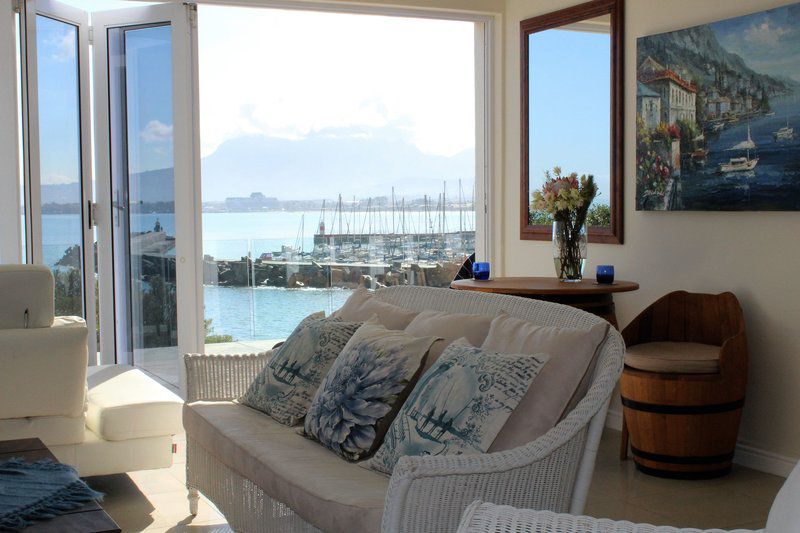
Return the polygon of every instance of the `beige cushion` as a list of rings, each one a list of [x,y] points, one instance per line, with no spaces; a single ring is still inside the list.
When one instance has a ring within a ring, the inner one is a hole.
[[[54,318],[54,282],[52,273],[46,266],[38,265],[0,265],[0,329],[25,328],[25,312],[28,311],[27,328],[43,328],[52,326]]]
[[[188,435],[227,466],[255,483],[270,497],[286,504],[304,520],[325,532],[379,532],[388,482],[387,477],[343,460],[327,449],[297,434],[295,428],[283,426],[264,414],[242,405],[231,402],[198,403],[184,406],[184,425]]]
[[[455,314],[433,311],[422,311],[411,322],[406,329],[407,333],[416,337],[433,336],[442,338],[432,345],[427,358],[424,369],[430,368],[439,357],[447,346],[456,340],[465,337],[474,346],[481,346],[487,336],[493,317],[486,315],[464,314]]]
[[[588,330],[544,326],[502,314],[493,320],[483,348],[500,353],[549,354],[551,358],[530,386],[525,396],[511,415],[490,448],[489,452],[506,450],[531,442],[548,431],[582,399],[589,387],[597,355],[608,331],[609,323],[599,324]]]
[[[139,370],[127,365],[108,365],[102,366],[90,367],[88,378],[89,391],[87,397],[87,426],[95,433],[106,440],[117,441],[140,438],[178,434],[182,432],[181,416],[182,400],[176,395]]]
[[[0,420],[0,441],[5,440],[32,438],[37,437],[47,446],[81,443],[84,439],[85,417],[82,413],[80,416],[73,418],[58,416],[18,418]]]
[[[641,370],[660,373],[681,373],[688,374],[719,373],[719,365],[720,347],[712,345],[684,342],[650,342],[631,346],[626,349],[625,364],[630,367]]]
[[[86,372],[88,362],[87,329],[83,320],[77,317],[58,317],[51,327],[32,329],[10,329],[0,330],[0,419],[45,416],[62,416],[73,418],[81,416],[84,411]]]
[[[418,312],[376,300],[370,291],[362,287],[354,292],[340,309],[334,312],[332,316],[340,318],[345,321],[354,322],[367,322],[372,316],[377,315],[381,323],[388,329],[399,330],[405,329],[416,316]]]

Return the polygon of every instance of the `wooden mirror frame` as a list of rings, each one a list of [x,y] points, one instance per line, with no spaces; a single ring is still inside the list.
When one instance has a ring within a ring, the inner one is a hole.
[[[531,34],[605,15],[611,15],[611,29],[611,83],[610,188],[611,227],[589,228],[589,243],[622,244],[623,240],[624,184],[623,164],[624,118],[623,83],[624,55],[624,0],[593,0],[585,3],[544,15],[524,20],[520,24],[521,100],[521,161],[520,236],[521,240],[550,240],[552,236],[551,225],[529,225],[529,208],[531,195],[529,169],[529,81],[529,38]]]

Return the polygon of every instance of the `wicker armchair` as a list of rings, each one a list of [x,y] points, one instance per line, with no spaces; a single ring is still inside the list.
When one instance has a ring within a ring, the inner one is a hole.
[[[539,511],[528,509],[518,509],[510,506],[474,501],[465,511],[456,533],[756,533],[751,530],[741,530],[725,531],[720,529],[702,530],[691,528],[680,529],[668,526],[656,526],[648,524],[635,524],[628,521],[618,521],[566,514],[560,514],[549,511]]]
[[[612,327],[600,353],[590,389],[574,410],[545,435],[523,446],[507,451],[479,455],[404,457],[398,462],[389,483],[382,520],[382,530],[388,532],[429,532],[455,531],[464,508],[477,499],[486,499],[520,507],[531,507],[579,514],[583,511],[594,468],[595,459],[610,398],[623,367],[624,345],[620,334]],[[187,435],[187,485],[190,491],[190,503],[196,502],[198,489],[216,504],[234,529],[242,531],[315,531],[303,519],[282,503],[274,500],[259,487],[224,464]],[[380,289],[375,294],[376,298],[405,308],[494,315],[502,310],[512,316],[541,324],[588,329],[603,320],[593,315],[564,305],[509,296],[405,286]],[[229,400],[240,397],[270,356],[269,352],[260,355],[232,356],[185,355],[188,402]]]

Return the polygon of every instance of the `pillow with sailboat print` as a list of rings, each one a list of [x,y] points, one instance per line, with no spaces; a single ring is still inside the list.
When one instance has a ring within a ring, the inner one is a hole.
[[[362,324],[358,322],[347,322],[335,317],[325,318],[323,313],[316,313],[304,319],[278,349],[274,353],[268,364],[259,373],[239,402],[269,415],[279,423],[289,426],[298,425],[307,413],[312,400],[320,384],[348,341]]]
[[[448,455],[485,453],[527,391],[535,377],[550,358],[545,354],[526,355],[496,353],[472,346],[465,337],[448,346],[434,366],[424,374],[401,409],[387,433],[383,443],[369,463],[371,468],[387,474],[391,473],[400,457],[408,455]]]

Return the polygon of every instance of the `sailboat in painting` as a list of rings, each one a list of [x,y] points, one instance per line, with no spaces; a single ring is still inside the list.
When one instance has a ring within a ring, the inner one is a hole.
[[[788,116],[786,122],[786,126],[782,127],[773,133],[774,141],[788,140],[792,140],[794,137],[794,128],[789,127]]]
[[[746,171],[753,170],[760,159],[757,157],[750,158],[750,151],[757,148],[751,137],[750,125],[748,121],[747,130],[747,139],[738,143],[727,150],[742,150],[746,151],[746,156],[734,157],[729,159],[728,163],[721,163],[719,169],[722,173]]]

